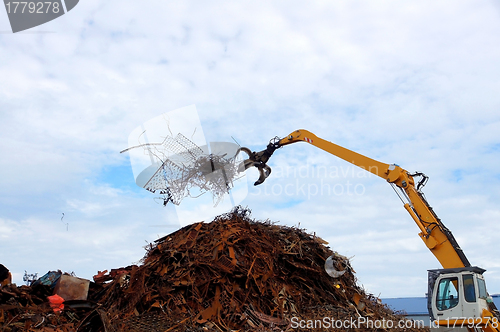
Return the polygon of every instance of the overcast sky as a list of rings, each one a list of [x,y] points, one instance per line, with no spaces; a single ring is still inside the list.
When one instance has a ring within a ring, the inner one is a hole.
[[[13,35],[6,13],[0,9],[0,222],[0,262],[12,271],[15,282],[21,285],[24,272],[42,275],[51,270],[74,271],[78,276],[90,279],[97,271],[130,265],[142,259],[146,244],[179,228],[180,224],[173,206],[163,207],[154,195],[135,185],[128,153],[118,153],[129,146],[128,137],[135,127],[163,113],[195,104],[206,141],[234,141],[253,150],[263,149],[270,139],[304,127],[321,137],[381,161],[398,164],[410,171],[422,171],[431,178],[423,191],[439,217],[450,228],[473,265],[484,267],[489,293],[500,293],[499,205],[500,183],[500,5],[495,1],[241,1],[235,2],[82,0],[73,10],[49,23]],[[258,174],[248,173],[248,195],[241,204],[250,208],[254,218],[307,229],[328,241],[332,249],[351,258],[359,282],[367,291],[381,297],[425,296],[428,269],[441,267],[416,234],[418,229],[386,181],[361,172],[347,163],[303,142],[278,150],[270,163],[274,172],[262,187],[251,187]]]

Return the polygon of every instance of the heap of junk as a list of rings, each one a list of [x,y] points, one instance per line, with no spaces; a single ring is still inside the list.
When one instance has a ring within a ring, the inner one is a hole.
[[[218,216],[212,222],[191,224],[157,240],[146,247],[146,253],[140,264],[98,272],[90,281],[59,271],[52,271],[28,285],[17,286],[8,282],[9,274],[3,266],[0,277],[4,278],[0,290],[0,332],[30,331],[99,332],[120,331],[143,332],[168,331],[343,331],[343,328],[326,327],[310,328],[313,322],[328,317],[332,322],[363,318],[374,320],[399,321],[404,317],[394,313],[377,298],[365,292],[356,282],[355,272],[347,258],[331,250],[321,238],[294,227],[281,226],[269,221],[257,221],[250,218],[250,210],[238,207],[229,213]],[[359,331],[382,330],[360,326]],[[408,328],[404,331],[421,331],[425,330]]]

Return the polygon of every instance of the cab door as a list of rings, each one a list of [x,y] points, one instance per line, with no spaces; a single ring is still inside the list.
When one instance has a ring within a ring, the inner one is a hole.
[[[463,316],[462,306],[460,300],[462,285],[462,281],[458,274],[442,276],[436,281],[432,306],[438,320],[456,319]]]

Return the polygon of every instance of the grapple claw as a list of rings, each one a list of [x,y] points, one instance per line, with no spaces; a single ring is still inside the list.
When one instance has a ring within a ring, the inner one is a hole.
[[[256,186],[264,182],[271,173],[271,168],[266,164],[269,159],[275,150],[280,147],[278,143],[276,143],[280,140],[275,139],[269,143],[266,149],[259,152],[253,152],[249,149],[245,147],[240,147],[237,153],[242,151],[246,153],[250,158],[243,160],[243,166],[246,171],[249,167],[254,167],[258,168],[260,175],[258,180],[253,184]]]

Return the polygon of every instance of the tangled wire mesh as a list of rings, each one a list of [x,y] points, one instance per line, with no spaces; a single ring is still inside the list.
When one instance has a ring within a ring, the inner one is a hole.
[[[214,205],[217,206],[234,186],[234,182],[243,176],[244,167],[238,160],[238,150],[234,154],[228,153],[207,153],[201,148],[179,132],[175,137],[166,136],[162,143],[146,143],[126,149],[122,152],[137,148],[143,148],[145,153],[152,157],[152,165],[156,165],[157,169],[144,185],[145,189],[154,193],[158,193],[163,196],[165,206],[169,201],[178,206],[185,197],[197,197],[207,192],[212,192]]]

